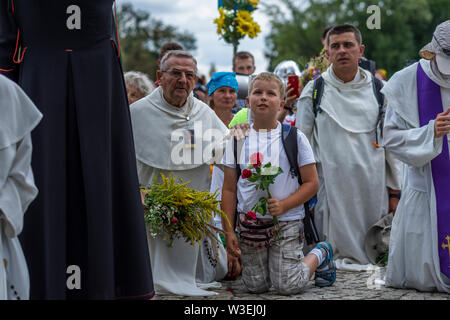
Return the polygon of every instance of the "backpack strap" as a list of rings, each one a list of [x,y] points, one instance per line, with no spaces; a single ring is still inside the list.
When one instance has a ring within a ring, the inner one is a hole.
[[[375,97],[376,97],[378,104],[379,108],[379,112],[377,122],[376,129],[379,130],[381,137],[383,137],[383,126],[384,110],[383,106],[384,102],[384,95],[380,92],[384,85],[383,82],[379,79],[373,76],[372,79],[372,85]],[[376,134],[376,142],[378,145],[378,134]]]
[[[284,149],[288,159],[290,166],[290,173],[292,177],[298,176],[297,177],[299,185],[303,184],[299,168],[298,159],[297,161],[298,149],[297,135],[298,133],[296,127],[290,127],[288,130],[283,127],[282,132],[283,137],[282,141]],[[314,220],[310,212],[309,205],[310,199],[304,203],[305,217],[303,221],[304,225],[304,229],[305,239],[308,245],[315,243],[320,242],[320,239],[315,225]]]
[[[287,128],[282,125],[282,131],[283,137],[282,141],[284,149],[290,165],[290,173],[292,177],[297,177],[300,185],[302,184],[302,182],[299,170],[297,158],[298,151],[297,138],[297,127],[291,127]]]
[[[313,108],[314,116],[316,117],[318,112],[322,112],[322,110],[320,107],[321,100],[323,95],[324,87],[324,80],[322,76],[321,76],[314,80],[313,92],[312,94]]]
[[[381,88],[382,89],[384,85],[382,81],[379,79],[375,77],[373,77],[373,82],[372,80],[373,86],[374,94],[376,98],[380,108],[381,110],[383,107],[384,100],[384,96],[381,92]]]
[[[238,181],[241,174],[241,169],[239,164],[238,163],[238,158],[239,160],[237,149],[238,141],[234,135],[233,138],[233,145],[234,161],[236,165],[236,169]]]
[[[238,159],[240,159],[240,151],[238,154],[238,144],[240,144],[240,150],[242,150],[242,145],[245,141],[246,138],[238,141],[234,135],[233,137],[233,147],[234,159],[236,166],[237,180],[236,184],[239,180],[240,175],[241,177],[241,170],[240,165]],[[236,197],[236,207],[235,218],[233,222],[233,230],[235,230],[239,213],[237,211],[237,203],[238,201]]]

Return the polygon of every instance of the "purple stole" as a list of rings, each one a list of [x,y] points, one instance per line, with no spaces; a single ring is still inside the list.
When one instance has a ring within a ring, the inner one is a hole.
[[[443,146],[441,154],[434,158],[431,162],[432,175],[436,198],[436,203],[438,235],[438,248],[441,272],[450,278],[450,163],[447,136],[444,136]],[[438,114],[443,112],[443,108],[440,87],[427,76],[419,63],[417,73],[417,82],[418,100],[420,127],[427,125],[430,120],[434,120]]]

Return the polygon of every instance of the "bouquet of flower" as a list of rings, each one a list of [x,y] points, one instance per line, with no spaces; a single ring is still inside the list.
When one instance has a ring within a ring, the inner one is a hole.
[[[310,80],[313,80],[319,77],[322,73],[326,71],[329,65],[329,62],[325,55],[325,49],[323,49],[319,56],[315,57],[312,58],[305,67],[305,68],[302,72],[300,78],[301,83],[302,83],[304,87]]]
[[[280,167],[272,166],[270,162],[263,166],[262,165],[263,159],[263,155],[260,153],[253,153],[250,157],[250,163],[248,164],[248,168],[243,170],[241,177],[248,180],[248,181],[253,182],[257,190],[259,189],[267,191],[268,198],[272,198],[269,188],[270,185],[273,184],[277,176],[283,172],[283,171]],[[246,215],[250,219],[256,219],[256,212],[260,213],[263,217],[267,214],[268,210],[268,203],[267,198],[261,197],[258,201]],[[273,219],[276,229],[277,239],[279,234],[279,223],[278,219],[275,215]],[[256,170],[253,173],[252,169]]]
[[[220,16],[213,21],[217,26],[217,34],[221,36],[227,43],[233,44],[234,49],[234,53],[236,53],[239,40],[243,38],[247,35],[251,38],[255,38],[261,31],[260,26],[252,19],[252,12],[257,9],[257,7],[259,0],[219,0],[218,3]]]
[[[146,223],[150,229],[150,233],[152,237],[162,234],[165,241],[169,238],[168,247],[173,246],[174,239],[179,238],[183,238],[192,244],[199,242],[206,236],[217,241],[218,239],[216,235],[213,231],[223,233],[223,231],[210,224],[212,218],[216,215],[223,217],[229,222],[225,213],[218,208],[220,203],[217,199],[217,191],[213,194],[206,191],[200,191],[186,187],[190,183],[176,183],[174,177],[171,175],[167,178],[161,173],[162,183],[158,184],[156,178],[151,188],[141,187],[141,191],[145,192],[144,202],[145,206],[144,214]]]

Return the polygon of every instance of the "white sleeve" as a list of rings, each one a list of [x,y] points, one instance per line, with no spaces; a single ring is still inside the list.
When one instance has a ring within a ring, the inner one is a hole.
[[[297,160],[300,168],[301,167],[316,162],[314,158],[314,155],[310,144],[308,140],[304,134],[299,130],[298,129],[297,136],[298,153]]]
[[[442,148],[443,138],[434,139],[434,120],[432,120],[426,125],[419,128],[411,128],[400,115],[388,106],[384,123],[383,144],[387,152],[390,152],[394,157],[407,164],[413,166],[420,167],[426,164],[442,152]]]
[[[34,200],[37,195],[38,191],[34,183],[34,179],[31,166],[31,156],[32,152],[31,137],[29,132],[20,142],[0,150],[0,210],[3,214],[0,218],[5,220],[5,230],[3,230],[8,237],[12,238],[18,236],[22,230],[24,213],[28,207],[30,203]]]

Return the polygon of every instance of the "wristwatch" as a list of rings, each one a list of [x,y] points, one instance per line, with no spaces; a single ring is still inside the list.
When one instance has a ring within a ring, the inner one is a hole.
[[[397,194],[395,194],[389,193],[389,198],[395,198],[400,199],[401,197],[401,192]]]

